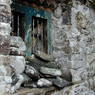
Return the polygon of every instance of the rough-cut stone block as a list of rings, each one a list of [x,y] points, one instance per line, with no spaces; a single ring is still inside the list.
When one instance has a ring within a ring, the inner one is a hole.
[[[91,53],[91,54],[86,55],[86,63],[89,65],[93,64],[94,62],[95,64],[95,53]]]
[[[81,57],[85,58],[86,60],[82,62],[82,61],[80,62],[80,61],[78,61],[78,59],[80,60],[80,59],[82,60],[80,57],[78,58],[78,56],[74,58],[72,64],[73,69],[71,69],[71,73],[72,73],[72,80],[74,82],[85,80],[95,75],[95,64],[94,63],[95,63],[95,53],[89,54],[89,55],[86,55],[86,58],[84,56]],[[84,62],[87,64],[84,64]],[[76,61],[77,60],[77,61]]]
[[[26,46],[24,42],[21,37],[13,36],[11,36],[10,42],[10,46],[13,47],[15,47],[24,52],[26,50]]]
[[[3,82],[7,84],[11,84],[12,82],[11,76],[0,76],[0,82]]]
[[[52,61],[53,60],[53,56],[52,56],[40,51],[36,51],[35,56],[45,61]]]
[[[70,68],[66,68],[62,66],[61,65],[62,76],[63,78],[69,81],[72,81],[72,77],[71,70]]]
[[[5,69],[4,65],[1,65],[0,68],[0,76],[6,76],[7,74],[6,67]]]
[[[11,29],[11,27],[9,23],[6,23],[0,22],[0,35],[4,35],[5,36],[10,35]],[[1,18],[1,17],[0,16],[0,18]]]
[[[21,56],[25,56],[25,52],[22,51],[15,47],[10,47],[10,54],[8,55],[16,55]]]
[[[37,85],[40,87],[50,87],[52,84],[52,82],[46,79],[42,78],[38,80]]]
[[[9,5],[3,4],[0,3],[0,12],[4,12],[3,13],[7,12],[11,12],[11,7]]]
[[[44,61],[40,59],[36,58],[34,54],[32,54],[32,56],[25,57],[27,58],[25,59],[29,62],[26,64],[28,64],[33,67],[37,70],[39,71],[40,67],[44,66],[45,67],[54,68],[58,69],[58,67],[56,63],[54,62],[50,62]]]
[[[51,87],[47,88],[33,88],[31,89],[23,88],[18,91],[16,91],[18,92],[13,95],[17,95],[48,95],[46,94],[55,90],[55,88],[54,87]],[[50,95],[50,94],[49,93],[49,95]]]
[[[86,65],[85,60],[86,62],[86,58],[85,54],[73,54],[71,57],[71,61],[72,67],[73,69],[77,69],[83,67],[87,66]]]
[[[9,23],[10,25],[11,21],[11,14],[9,13],[5,14],[7,13],[1,13],[0,11],[0,22]]]
[[[90,3],[88,4],[95,5],[95,0],[86,0]]]
[[[11,0],[0,0],[0,4],[11,4]]]
[[[0,54],[4,54],[5,55],[9,54],[10,50],[9,51],[10,45],[10,40],[9,36],[1,36],[0,34]]]
[[[10,64],[13,68],[16,73],[18,74],[22,73],[25,69],[25,58],[22,56],[10,56]]]
[[[61,70],[57,69],[49,68],[45,67],[41,67],[40,72],[44,74],[55,76],[61,76],[62,74]]]
[[[16,74],[19,74],[22,73],[25,70],[25,60],[23,56],[8,56],[8,55],[6,56],[5,55],[0,55],[0,75],[3,76],[2,78],[4,78],[4,80],[5,82],[9,82],[9,80],[5,79],[6,76],[11,76],[11,74],[13,73],[12,70],[15,71]],[[3,79],[1,81],[3,80]],[[11,67],[12,67],[12,68]],[[1,78],[1,77],[0,78]]]
[[[9,55],[0,55],[0,65],[9,65],[10,61],[10,59]]]
[[[68,87],[60,91],[56,92],[55,92],[52,94],[50,95],[95,95],[95,92],[91,90],[87,87],[86,87],[81,84],[77,84],[75,85],[74,85],[70,87]]]
[[[71,85],[69,82],[59,77],[56,78],[52,78],[48,80],[52,81],[53,85],[54,85],[59,88],[63,88]]]
[[[77,28],[81,29],[79,28],[81,28],[85,29],[87,24],[87,20],[85,16],[84,16],[82,12],[78,12],[76,15],[77,24]]]
[[[33,67],[28,65],[26,65],[25,70],[26,75],[30,76],[29,77],[37,79],[40,78],[38,71]]]
[[[88,72],[86,68],[80,68],[76,70],[71,69],[72,77],[72,81],[76,83],[79,82],[83,81],[84,80],[88,79]]]
[[[9,23],[11,23],[11,11],[10,6],[6,5],[4,5],[0,4],[0,22]]]
[[[0,63],[1,67],[3,64],[5,68],[8,75],[10,75],[10,73],[12,70],[13,69],[9,68],[11,66],[17,74],[19,74],[23,72],[25,68],[25,58],[22,56],[8,56],[0,55]]]
[[[71,91],[70,95],[87,95],[85,94],[90,95],[95,95],[95,92],[94,92],[88,88],[84,86],[81,85],[81,84],[77,84],[73,86]]]
[[[8,92],[11,87],[11,86],[5,83],[0,83],[0,95],[10,95]]]
[[[60,4],[54,12],[54,15],[56,18],[60,18],[61,16],[62,10]]]

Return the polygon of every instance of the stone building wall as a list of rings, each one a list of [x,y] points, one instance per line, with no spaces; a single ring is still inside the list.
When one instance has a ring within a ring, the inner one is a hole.
[[[24,52],[26,49],[25,43],[23,41],[20,37],[10,36],[11,30],[11,16],[12,18],[11,13],[11,0],[0,0],[0,95],[9,95],[9,93],[11,93],[15,91],[14,85],[13,87],[12,84],[12,76],[14,73],[15,72],[17,76],[21,76],[19,75],[24,71],[25,67],[25,63]]]
[[[81,91],[83,93],[77,94],[78,95],[85,95],[87,94],[83,94],[84,93],[86,93],[86,89],[90,94],[87,95],[91,95],[94,95],[95,93],[93,92],[95,85],[95,64],[94,66],[95,60],[95,34],[95,9],[87,2],[83,2],[80,0],[73,0],[69,2],[64,3],[64,0],[62,0],[62,2],[58,4],[57,8],[55,9],[53,14],[52,17],[52,22],[53,28],[52,26],[53,31],[52,35],[54,35],[52,39],[53,39],[53,44],[52,42],[53,50],[53,54],[55,58],[56,63],[59,64],[63,72],[63,77],[73,82],[74,86],[65,89],[68,89],[66,90],[67,92],[69,88],[70,93],[69,95],[76,95],[74,91],[78,91],[77,88],[79,86],[78,90],[79,89],[83,89],[85,90]],[[11,17],[10,0],[0,0],[0,95],[7,95],[9,91],[13,92],[18,88],[14,88],[14,86],[11,87],[12,78],[11,80],[13,69],[19,78],[20,77],[19,75],[24,71],[25,67],[25,63],[24,52],[26,49],[25,45],[21,38],[17,37],[11,37],[10,35],[11,29],[10,25],[11,21]],[[63,95],[58,93],[58,94],[55,95]],[[68,95],[69,94],[62,94],[64,95]],[[75,84],[77,83],[80,84],[80,85]],[[93,89],[91,90],[88,89]]]
[[[63,2],[59,3],[57,7],[54,11],[52,18],[53,28],[52,27],[53,31],[53,36],[54,34],[53,39],[54,39],[53,41],[53,45],[52,43],[53,47],[53,54],[56,60],[56,64],[57,62],[60,66],[61,65],[63,71],[63,75],[65,78],[70,79],[71,76],[67,76],[70,75],[70,70],[69,70],[71,67],[71,51],[70,42],[68,36],[68,35],[71,31],[71,5],[69,6],[68,4],[64,4],[64,2],[62,3]]]
[[[11,81],[11,76],[10,78],[11,72],[10,68],[11,69],[9,65],[10,64],[6,64],[9,62],[9,58],[8,55],[10,51],[9,49],[10,47],[10,39],[9,35],[10,37],[11,27],[10,25],[11,21],[11,10],[10,6],[11,2],[10,0],[0,0],[0,95],[6,95],[6,93],[9,89],[10,88],[10,84],[9,84]]]
[[[72,54],[71,58],[72,68],[71,72],[73,76],[73,79],[71,79],[75,82],[76,81],[81,81],[89,78],[93,76],[94,76],[94,72],[95,70],[94,65],[95,47],[94,45],[95,41],[95,9],[88,5],[87,7],[87,5],[82,3],[83,2],[79,2],[75,0],[75,1],[73,0],[72,15],[72,28],[71,35],[72,35],[70,39],[69,38],[71,49],[72,47]]]
[[[80,81],[87,79],[94,75],[95,68],[94,67],[95,57],[94,59],[95,53],[95,44],[94,46],[95,40],[95,10],[91,5],[89,2],[84,2],[80,0],[72,0],[72,3],[71,1],[66,4],[66,5],[70,6],[64,12],[63,8],[64,9],[62,5],[63,3],[61,2],[55,10],[53,16],[52,15],[53,31],[54,38],[53,42],[53,46],[54,50],[53,53],[56,59],[56,62],[59,64],[61,64],[61,67],[63,71],[63,76],[68,79],[69,77],[71,78],[73,82]],[[69,20],[69,23],[64,24],[63,22],[63,18],[69,19],[69,17],[68,15],[64,16],[63,13],[69,10],[70,10],[71,7],[71,12],[69,12],[69,15],[71,15],[71,20]]]

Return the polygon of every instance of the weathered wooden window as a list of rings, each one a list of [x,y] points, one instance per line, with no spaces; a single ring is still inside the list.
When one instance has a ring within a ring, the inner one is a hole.
[[[16,12],[12,12],[13,17],[12,22],[12,31],[11,35],[14,36],[20,36],[24,41],[25,36],[25,32],[24,23],[24,19],[25,15],[21,13]]]
[[[31,35],[32,41],[32,53],[36,53],[34,52],[38,50],[46,53],[48,53],[48,43],[47,30],[47,19],[45,19],[37,17],[32,17],[32,31]]]

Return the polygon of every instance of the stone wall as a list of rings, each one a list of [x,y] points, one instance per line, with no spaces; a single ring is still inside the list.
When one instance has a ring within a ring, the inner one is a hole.
[[[83,2],[80,0],[73,0],[71,4],[71,2],[67,2],[69,3],[65,5],[64,6],[69,6],[68,8],[64,10],[63,4],[61,1],[60,5],[59,3],[57,8],[56,8],[52,17],[53,29],[54,40],[53,41],[53,46],[54,50],[53,53],[56,59],[56,62],[61,65],[63,72],[63,76],[68,79],[72,74],[72,78],[71,78],[73,82],[80,81],[87,79],[92,76],[94,75],[95,68],[94,67],[95,57],[94,59],[95,53],[95,44],[94,46],[95,40],[95,9],[87,2]],[[63,24],[64,20],[63,18],[69,19],[69,23]],[[69,15],[71,16],[71,20],[67,14],[63,15],[67,10],[69,10]],[[71,8],[71,13],[70,11]]]
[[[19,37],[10,36],[11,30],[11,16],[12,18],[11,13],[11,0],[0,0],[0,95],[8,95],[11,93],[9,92],[15,91],[14,85],[13,87],[12,85],[13,79],[12,81],[12,76],[14,73],[15,71],[16,75],[22,74],[21,73],[24,71],[25,67],[25,61],[24,54],[25,56],[24,52],[26,49],[25,42],[24,44],[23,40]]]
[[[94,32],[95,28],[95,10],[89,6],[90,7],[88,7],[80,2],[76,1],[73,2],[72,13],[72,29],[71,34],[72,32],[72,37],[69,39],[70,43],[70,45],[73,51],[72,52],[71,60],[72,62],[72,71],[71,69],[72,75],[76,75],[73,77],[73,81],[80,81],[88,78],[94,75],[94,63],[95,47],[94,45],[95,41],[95,30]],[[87,69],[88,67],[89,69],[89,70]]]
[[[61,2],[59,3],[52,16],[52,25],[53,25],[52,29],[53,29],[52,35],[54,35],[52,39],[53,39],[53,44],[52,42],[53,50],[53,54],[55,58],[56,63],[61,67],[63,73],[63,77],[68,80],[72,82],[74,83],[72,84],[79,84],[79,85],[75,85],[69,88],[68,88],[71,94],[68,95],[76,95],[76,94],[77,89],[75,89],[79,86],[79,90],[81,87],[81,91],[83,88],[82,95],[87,95],[83,92],[84,90],[86,94],[86,88],[89,93],[94,93],[90,95],[94,95],[95,94],[92,90],[93,90],[94,90],[95,84],[94,79],[95,81],[95,64],[94,66],[95,60],[95,34],[95,9],[90,5],[92,4],[87,2],[83,2],[80,0],[73,0],[69,2],[63,2],[66,0],[61,0]],[[24,52],[26,49],[25,45],[21,38],[17,37],[11,37],[10,35],[11,29],[10,25],[11,21],[11,11],[10,7],[11,1],[9,0],[0,0],[0,95],[4,95],[8,95],[8,91],[14,92],[15,90],[14,85],[12,88],[11,85],[12,80],[11,78],[13,70],[15,70],[15,73],[18,75],[22,73],[24,71],[25,67],[25,63]],[[58,93],[54,95],[62,95]],[[81,95],[82,94],[79,92],[80,94],[77,94],[77,95]],[[63,95],[67,95],[69,94],[65,94]],[[91,92],[90,89],[92,89]]]
[[[68,36],[69,33],[71,33],[71,4],[69,7],[69,4],[65,4],[64,2],[62,3],[63,2],[59,3],[57,7],[54,11],[52,18],[53,28],[53,36],[54,34],[53,39],[54,39],[53,41],[53,45],[52,43],[53,47],[53,54],[56,60],[56,64],[57,62],[60,66],[61,65],[63,72],[63,76],[68,79],[72,79],[69,77],[72,77],[67,75],[70,75],[70,70],[69,70],[71,67],[71,51],[70,42]]]
[[[10,51],[9,49],[10,47],[10,39],[9,35],[10,37],[11,27],[10,25],[11,21],[11,11],[10,7],[11,1],[9,0],[0,0],[0,95],[6,95],[6,92],[9,91],[10,85],[11,87],[10,82],[12,81],[10,76],[11,74],[11,66],[10,68],[9,64],[7,64],[9,61],[8,55]]]
[[[71,4],[71,7],[69,6],[71,9],[70,16],[71,14],[71,21],[69,20],[70,21],[69,24],[65,24],[61,21],[63,21],[63,18],[68,18],[68,16],[64,17],[63,13],[69,10],[61,11],[63,10],[62,1],[55,10],[53,16],[52,16],[53,30],[54,38],[53,45],[54,49],[53,53],[56,59],[57,64],[60,64],[60,66],[63,72],[63,77],[69,79],[67,78],[71,78],[70,81],[72,81],[73,84],[80,84],[76,86],[79,87],[80,90],[82,85],[83,86],[84,86],[95,91],[94,87],[95,87],[94,77],[95,73],[95,44],[95,9],[93,6],[94,3],[91,3],[90,0],[86,1],[87,0],[72,0],[72,3],[69,2],[68,5]],[[76,89],[75,93],[73,89],[72,89],[75,85],[71,87],[70,86],[70,90],[67,86],[66,90],[69,89],[67,92],[70,94],[66,94],[65,89],[61,91],[63,92],[57,93],[53,94],[55,95],[77,95],[75,94],[80,95],[86,95],[83,91],[82,94],[81,93],[81,89],[79,93]],[[89,95],[93,95],[94,93],[92,94],[87,94]],[[91,0],[93,1],[95,0]],[[74,93],[71,93],[72,92]]]

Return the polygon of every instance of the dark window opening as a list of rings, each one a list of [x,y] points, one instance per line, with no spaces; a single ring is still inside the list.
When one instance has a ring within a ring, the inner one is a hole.
[[[31,35],[32,41],[32,53],[34,53],[38,50],[43,52],[48,53],[48,43],[47,30],[47,19],[40,18],[38,17],[34,17],[33,15],[32,20],[32,31]]]
[[[63,14],[63,22],[62,20],[63,23],[61,24],[66,25],[72,24],[71,23],[71,8],[70,7],[66,7],[68,8],[64,11],[63,12],[62,16]]]
[[[20,36],[24,41],[25,36],[25,32],[24,23],[24,19],[25,15],[21,13],[16,12],[12,12],[13,17],[12,22],[12,31],[11,36]]]

